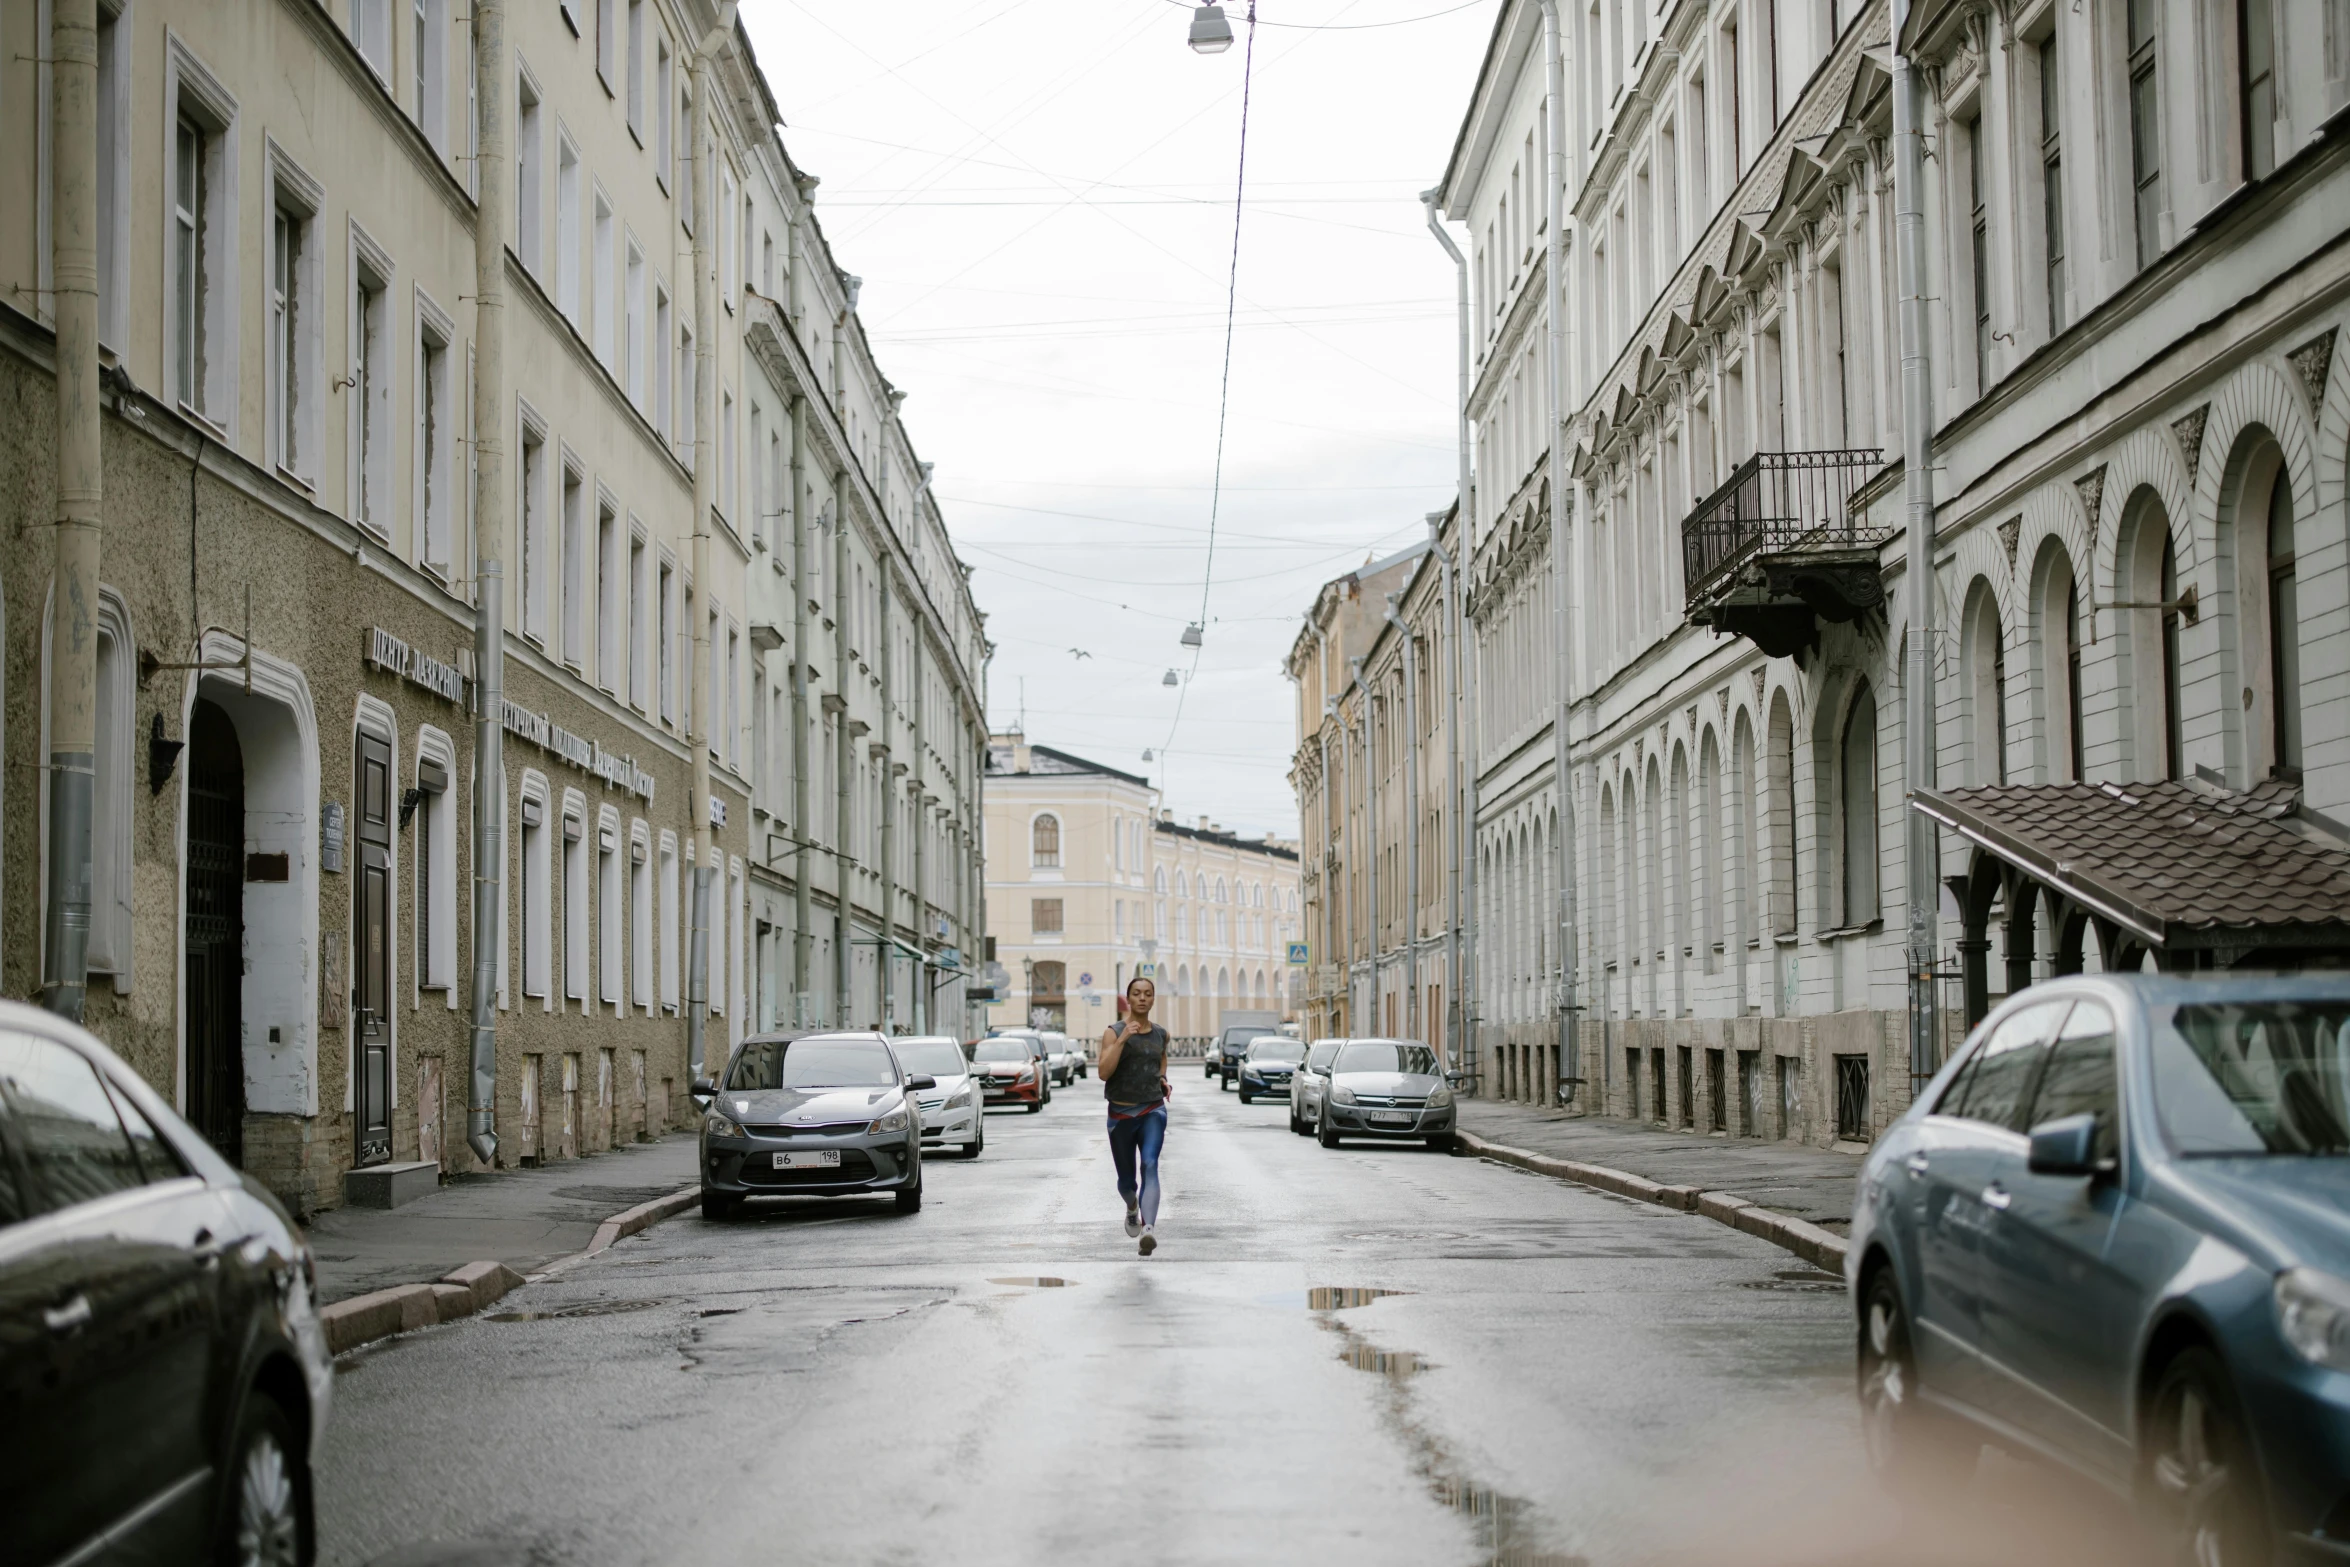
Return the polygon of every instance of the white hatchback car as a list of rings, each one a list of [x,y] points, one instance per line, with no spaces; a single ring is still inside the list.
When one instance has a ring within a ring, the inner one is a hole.
[[[922,1121],[922,1147],[925,1156],[946,1146],[958,1146],[964,1158],[976,1159],[984,1152],[985,1120],[981,1086],[973,1079],[971,1065],[958,1041],[945,1035],[891,1038],[890,1043],[908,1077],[925,1076],[935,1079],[935,1087],[920,1091],[917,1101]]]

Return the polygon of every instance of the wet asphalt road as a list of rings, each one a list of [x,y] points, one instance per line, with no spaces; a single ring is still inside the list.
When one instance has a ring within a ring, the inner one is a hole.
[[[1711,1222],[1416,1146],[1352,1145],[1330,1152],[1288,1132],[1282,1105],[1246,1106],[1189,1076],[1178,1082],[1166,1152],[1160,1251],[1143,1260],[1123,1233],[1095,1083],[1064,1089],[1041,1115],[995,1112],[981,1161],[931,1160],[924,1212],[900,1217],[887,1199],[777,1204],[725,1225],[683,1215],[501,1303],[494,1315],[408,1335],[344,1358],[317,1499],[324,1562],[381,1564],[1283,1562],[1594,1564],[1885,1560],[1886,1511],[1862,1475],[1841,1287],[1775,1248]]]

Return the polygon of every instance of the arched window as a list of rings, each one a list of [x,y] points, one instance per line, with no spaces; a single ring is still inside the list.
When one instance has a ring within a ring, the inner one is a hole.
[[[1872,691],[1864,681],[1856,692],[1845,722],[1840,748],[1844,906],[1842,923],[1847,927],[1863,927],[1880,917],[1877,808],[1877,707]]]
[[[1177,897],[1189,897],[1189,883],[1185,873],[1178,869],[1175,880],[1175,893]]]
[[[1215,886],[1214,901],[1220,905],[1228,902],[1228,889],[1225,880],[1219,876]]]
[[[2294,510],[2288,475],[2280,468],[2271,484],[2266,533],[2271,676],[2273,696],[2272,735],[2276,768],[2298,774],[2302,761],[2297,589],[2295,562]]]
[[[1043,814],[1034,819],[1032,826],[1032,865],[1039,868],[1058,868],[1061,864],[1061,842],[1060,823],[1055,815]]]
[[[1980,787],[2008,782],[2005,701],[2006,676],[2004,638],[1996,598],[1987,582],[1979,578],[1968,598],[1963,622],[1961,656],[1969,718],[1969,785]]]
[[[2181,634],[2183,620],[2174,545],[2165,522],[2161,542],[2159,574],[2160,624],[2160,685],[2162,705],[2160,720],[2165,762],[2164,778],[2177,779],[2183,776],[2183,722],[2181,710]]]
[[[2080,781],[2084,775],[2084,745],[2081,719],[2079,593],[2073,565],[2064,550],[2052,541],[2042,556],[2038,594],[2037,661],[2042,687],[2047,739],[2044,753],[2049,777],[2058,782]]]
[[[1797,932],[1800,914],[1798,863],[1795,837],[1796,810],[1793,774],[1793,736],[1792,719],[1783,693],[1774,698],[1768,724],[1766,770],[1768,853],[1768,903],[1771,934],[1789,937]]]
[[[2219,538],[2223,587],[2232,573],[2238,638],[2232,650],[2240,666],[2225,688],[2244,692],[2241,714],[2233,703],[2222,706],[2234,744],[2230,772],[2241,770],[2240,786],[2274,774],[2296,776],[2302,762],[2298,595],[2294,543],[2294,499],[2282,449],[2268,430],[2246,430],[2227,466],[2222,515]]]

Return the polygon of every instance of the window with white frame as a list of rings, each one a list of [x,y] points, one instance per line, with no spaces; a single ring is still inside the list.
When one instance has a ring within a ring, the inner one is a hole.
[[[654,905],[653,874],[647,824],[640,819],[631,822],[629,911],[630,931],[630,993],[633,1004],[649,1013],[655,1008]]]
[[[643,327],[645,308],[645,265],[642,254],[632,235],[626,245],[622,334],[623,383],[627,396],[642,410],[645,406],[645,395]]]
[[[628,595],[625,657],[628,668],[628,697],[631,705],[640,712],[648,711],[650,700],[648,657],[646,646],[647,598],[652,585],[649,576],[647,543],[641,528],[634,526],[632,520],[626,590]]]
[[[574,455],[564,452],[559,513],[561,598],[559,624],[563,661],[575,670],[585,671],[587,655],[587,623],[591,608],[588,596],[591,560],[587,535],[585,479]]]
[[[655,126],[654,131],[654,175],[664,189],[672,189],[670,170],[674,166],[682,170],[684,166],[675,145],[676,124],[673,112],[675,98],[671,52],[665,36],[655,40],[655,61],[653,77]],[[683,186],[677,186],[674,193],[683,194]]]
[[[723,852],[715,852],[709,869],[706,902],[709,930],[706,938],[707,1002],[711,1014],[725,1014],[729,989],[727,936],[729,889],[726,872],[726,857]]]
[[[594,606],[597,681],[605,691],[617,695],[623,690],[624,562],[621,552],[621,531],[617,504],[608,493],[599,490],[597,506]]]
[[[647,36],[644,0],[627,0],[628,55],[626,89],[626,120],[639,145],[645,142],[644,105]]]
[[[567,133],[558,124],[557,145],[555,253],[553,266],[555,301],[558,309],[572,324],[575,330],[582,329],[581,253],[582,173],[578,152]]]
[[[594,189],[590,265],[590,279],[593,349],[608,371],[618,375],[621,367],[617,329],[622,318],[616,260],[616,225],[612,205],[600,186]]]
[[[99,336],[102,343],[117,347],[124,343],[125,249],[130,228],[128,204],[131,184],[127,160],[130,139],[126,111],[133,87],[129,72],[132,29],[119,25],[125,0],[100,0],[96,24],[96,250]]]
[[[548,636],[548,603],[547,434],[543,422],[526,402],[520,411],[519,480],[521,629],[524,635],[544,647]]]
[[[693,98],[689,83],[681,81],[676,97],[676,120],[683,130],[676,138],[670,187],[679,198],[674,205],[680,227],[688,236],[693,232],[694,205],[690,197],[693,112]]]
[[[730,765],[738,765],[740,760],[741,704],[740,634],[730,620],[727,631],[725,677],[726,689],[725,722],[723,740],[724,759]]]
[[[623,1003],[622,971],[625,960],[625,913],[623,894],[619,817],[609,806],[599,810],[596,832],[596,899],[598,1002],[617,1007]]]
[[[348,391],[350,512],[355,521],[387,540],[392,533],[391,468],[395,446],[393,435],[393,352],[390,293],[393,270],[389,259],[355,224],[352,230],[352,286],[349,337],[351,356]]]
[[[452,359],[453,323],[421,292],[416,295],[418,325],[414,404],[416,426],[412,443],[413,458],[412,493],[420,563],[446,581],[450,580],[457,477],[455,454],[460,436],[456,409]]]
[[[681,462],[691,471],[695,464],[694,442],[696,438],[695,339],[690,325],[680,321],[675,348],[677,394],[674,424],[663,426],[673,430],[675,450]]]
[[[722,162],[718,164],[720,189],[718,193],[720,301],[724,309],[731,312],[735,309],[739,273],[737,249],[739,226],[737,215],[738,185],[732,172]]]
[[[412,78],[411,112],[434,149],[446,152],[448,112],[447,93],[447,32],[446,0],[411,0]]]
[[[766,538],[765,519],[767,488],[761,464],[765,438],[763,413],[759,403],[754,396],[748,403],[748,437],[747,450],[751,465],[749,471],[750,484],[747,499],[749,531],[755,549],[764,547]]]
[[[591,882],[584,807],[575,791],[566,791],[562,823],[563,849],[563,895],[562,994],[567,1001],[579,1003],[584,1011],[589,995]]]
[[[659,1001],[664,1010],[675,1012],[680,1004],[679,928],[680,871],[677,836],[665,830],[660,839],[659,982]]]
[[[118,992],[130,991],[132,967],[132,801],[135,644],[125,603],[113,588],[101,586],[98,599],[93,770],[90,830],[89,920],[86,949],[88,970],[113,975]],[[41,791],[41,842],[46,843],[51,794],[44,773]],[[43,707],[41,752],[47,755],[52,715]],[[43,641],[48,641],[56,609],[53,598],[46,611]]]
[[[450,787],[453,750],[447,737],[429,728],[420,732],[416,770],[417,804],[408,829],[413,840],[410,855],[415,894],[415,971],[419,989],[453,990],[456,961],[455,799]]]
[[[523,942],[522,993],[528,997],[550,999],[553,952],[552,905],[552,847],[550,843],[545,780],[533,771],[524,773],[520,807],[518,899]]]
[[[679,691],[678,727],[681,734],[692,735],[695,703],[705,695],[696,691],[695,655],[691,639],[696,600],[691,582],[681,585],[681,614],[677,623],[679,678],[676,683]]]
[[[234,230],[234,103],[213,77],[174,41],[171,62],[175,79],[174,161],[170,185],[171,281],[167,301],[172,374],[169,392],[181,405],[220,429],[230,426],[234,398]]]
[[[674,653],[676,614],[676,573],[672,563],[665,558],[659,565],[655,634],[656,655],[658,662],[658,717],[665,722],[674,722],[676,717]]]
[[[360,54],[380,77],[388,78],[392,68],[390,16],[390,0],[350,0],[350,30],[352,39]]]
[[[720,397],[718,434],[720,449],[717,498],[720,515],[734,521],[739,529],[741,518],[735,504],[735,488],[737,456],[735,434],[735,406],[732,391],[722,391]]]
[[[669,296],[665,284],[656,278],[653,289],[652,329],[655,356],[653,393],[650,414],[655,427],[676,444],[676,428],[673,413],[675,374],[680,358],[673,357],[670,346],[671,312]]]
[[[544,157],[544,118],[539,90],[528,70],[517,57],[516,89],[514,198],[516,202],[514,249],[525,268],[535,275],[543,275],[542,234],[544,203],[542,172]]]
[[[618,58],[618,11],[621,0],[596,0],[596,66],[598,74],[608,96],[616,96],[619,81]]]

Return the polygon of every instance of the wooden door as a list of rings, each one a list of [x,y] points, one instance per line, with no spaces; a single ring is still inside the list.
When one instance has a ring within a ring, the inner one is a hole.
[[[220,706],[199,697],[188,721],[185,942],[186,1087],[183,1102],[188,1119],[227,1160],[240,1165],[244,1104],[241,993],[243,969],[242,891],[245,869],[244,780],[240,744],[232,721]]]
[[[392,779],[390,746],[379,738],[361,732],[357,740],[356,821],[354,859],[353,986],[355,1165],[366,1166],[391,1159],[391,845]]]

